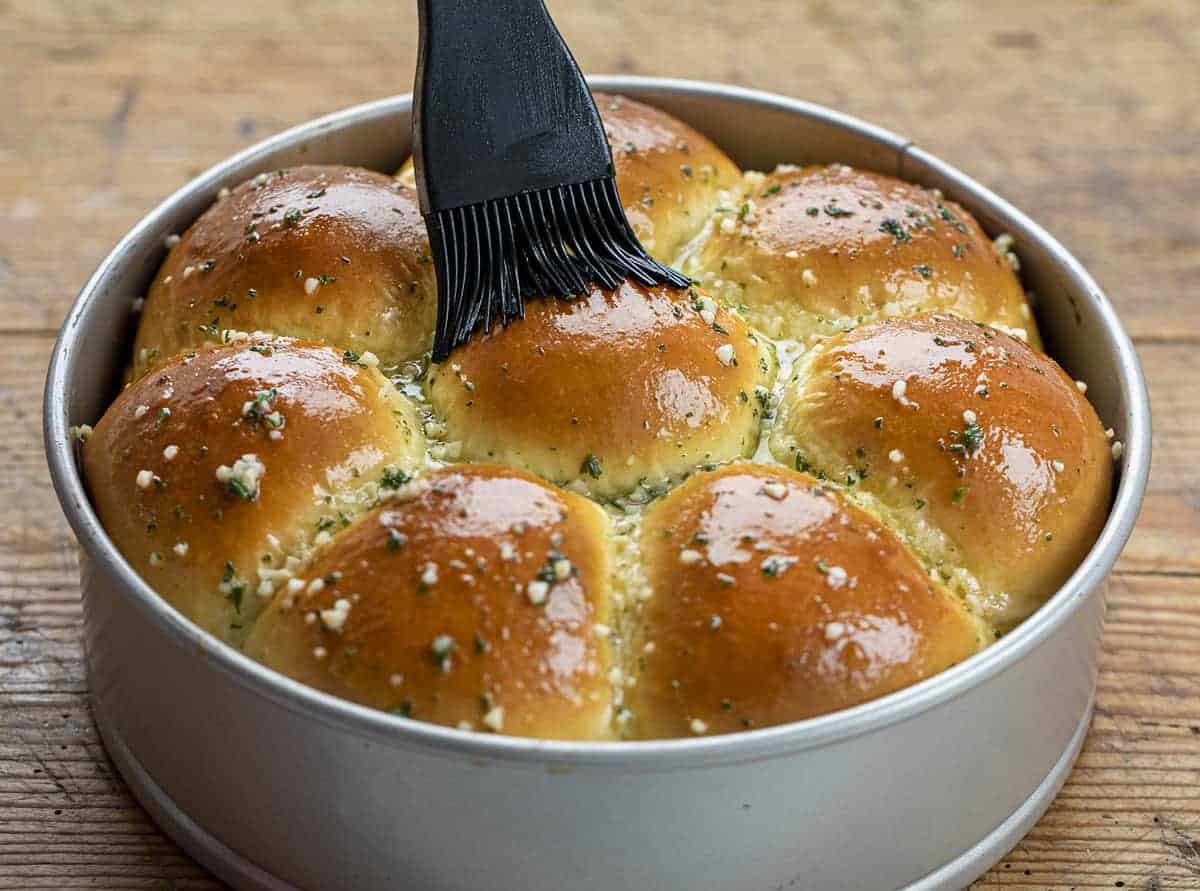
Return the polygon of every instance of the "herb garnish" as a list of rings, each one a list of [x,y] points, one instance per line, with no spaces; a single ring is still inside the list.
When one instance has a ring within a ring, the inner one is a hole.
[[[583,461],[580,470],[581,473],[586,473],[593,478],[599,478],[602,474],[602,466],[600,460],[593,454],[589,453]]]

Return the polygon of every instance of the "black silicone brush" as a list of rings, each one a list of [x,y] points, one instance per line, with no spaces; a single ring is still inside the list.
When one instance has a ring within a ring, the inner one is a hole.
[[[596,107],[582,75],[541,0],[420,0],[420,40],[413,119],[415,164],[421,207],[428,229],[438,285],[438,314],[433,359],[441,362],[476,331],[523,316],[525,298],[580,294],[588,281],[613,289],[626,277],[648,284],[687,285],[687,277],[649,257],[631,229],[619,200],[611,154]]]

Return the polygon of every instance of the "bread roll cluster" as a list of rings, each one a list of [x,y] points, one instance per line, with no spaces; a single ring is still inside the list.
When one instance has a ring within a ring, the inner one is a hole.
[[[648,250],[694,278],[687,290],[635,285],[528,303],[526,319],[477,337],[440,366],[429,363],[437,291],[409,164],[395,177],[357,168],[313,165],[263,173],[222,195],[187,231],[168,239],[166,258],[144,299],[127,385],[85,440],[82,457],[93,504],[122,556],[166,601],[207,631],[293,679],[367,706],[472,731],[558,739],[643,739],[734,732],[812,717],[892,693],[968,658],[1036,610],[1078,565],[1106,519],[1113,450],[1084,390],[1045,355],[1006,239],[991,240],[964,209],[932,190],[842,165],[743,172],[703,135],[660,111],[626,98],[598,95],[627,215]]]

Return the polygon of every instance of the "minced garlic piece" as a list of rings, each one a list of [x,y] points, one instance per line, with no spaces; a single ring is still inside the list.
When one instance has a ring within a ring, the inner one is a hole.
[[[763,485],[762,492],[774,500],[781,500],[786,496],[787,490],[786,486],[782,483],[776,482],[769,482]]]
[[[846,626],[841,622],[834,621],[826,624],[824,628],[824,636],[826,640],[831,642],[836,640],[843,636],[846,632]]]
[[[420,583],[428,587],[436,584],[439,576],[437,564],[430,562],[425,565],[420,578]]]
[[[826,580],[828,585],[834,589],[839,589],[846,584],[848,577],[847,571],[842,566],[831,566],[826,573]]]
[[[346,598],[338,598],[332,608],[321,610],[319,614],[320,620],[326,629],[339,633],[343,630],[351,608],[351,601]]]
[[[496,732],[502,732],[504,724],[504,710],[502,706],[495,706],[488,711],[482,718],[484,725]]]
[[[234,462],[233,466],[222,465],[217,468],[215,473],[217,480],[226,485],[231,492],[244,500],[251,501],[256,500],[260,492],[260,481],[265,473],[265,467],[255,454],[248,453],[243,455]]]
[[[540,605],[545,602],[549,591],[549,584],[541,580],[532,580],[526,587],[526,595],[531,604],[536,605]]]

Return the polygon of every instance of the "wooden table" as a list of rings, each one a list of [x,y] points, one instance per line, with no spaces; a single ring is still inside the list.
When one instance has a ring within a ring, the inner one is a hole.
[[[1135,339],[1150,382],[1156,428],[1154,469],[1142,518],[1112,580],[1096,717],[1079,764],[1049,814],[977,888],[1200,888],[1200,299],[1200,2],[857,3],[749,0],[739,3],[552,0],[550,5],[585,70],[669,75],[734,82],[808,98],[895,129],[963,168],[1033,215],[1066,243],[1106,287]],[[90,716],[80,645],[80,612],[74,543],[50,490],[41,446],[40,397],[45,365],[58,325],[79,286],[118,237],[158,200],[204,168],[241,147],[309,117],[409,88],[415,55],[414,14],[405,3],[210,0],[203,4],[0,0],[0,500],[10,511],[0,530],[0,888],[212,888],[216,884],[146,818],[107,759]]]

